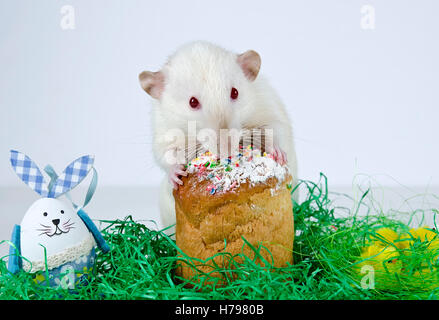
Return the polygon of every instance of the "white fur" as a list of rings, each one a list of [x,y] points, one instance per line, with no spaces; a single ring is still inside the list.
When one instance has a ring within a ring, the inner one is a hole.
[[[248,81],[237,61],[237,54],[227,51],[220,47],[206,42],[196,42],[185,45],[179,49],[169,59],[162,70],[166,84],[159,100],[154,100],[153,113],[153,128],[154,134],[153,153],[158,164],[167,172],[171,169],[171,165],[165,160],[165,154],[171,147],[172,143],[166,141],[165,136],[168,131],[177,128],[181,130],[187,135],[188,121],[196,121],[198,130],[206,128],[211,128],[217,132],[223,128],[270,128],[274,130],[274,144],[286,152],[293,177],[297,182],[297,163],[291,125],[284,105],[277,94],[264,78],[258,75],[255,81]],[[175,222],[175,210],[172,189],[166,177],[161,189],[160,205],[162,221],[165,227]],[[190,108],[189,101],[191,97],[196,97],[201,105],[201,109],[195,110]],[[232,86],[240,92],[237,100],[231,100],[230,93]],[[190,160],[195,154],[187,154],[186,160]],[[185,149],[184,144],[179,147]]]

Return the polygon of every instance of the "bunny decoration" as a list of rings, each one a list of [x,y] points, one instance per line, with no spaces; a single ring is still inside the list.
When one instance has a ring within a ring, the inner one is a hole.
[[[88,275],[92,270],[95,258],[95,249],[96,243],[105,254],[110,249],[98,229],[83,209],[89,202],[95,190],[97,182],[97,176],[96,171],[93,167],[94,158],[88,155],[81,157],[69,164],[59,177],[50,165],[44,169],[51,179],[48,184],[37,165],[27,156],[20,152],[11,150],[10,159],[12,167],[20,179],[41,196],[42,198],[33,203],[26,213],[20,225],[15,225],[13,230],[9,255],[8,270],[12,273],[17,273],[22,269],[27,272],[34,274],[34,282],[45,283],[46,279],[51,287],[61,287],[65,289],[74,289],[76,285],[81,284],[88,279]],[[93,175],[84,204],[81,208],[72,202],[68,193],[82,181],[93,168]],[[58,199],[61,195],[65,195],[72,203],[64,202]]]

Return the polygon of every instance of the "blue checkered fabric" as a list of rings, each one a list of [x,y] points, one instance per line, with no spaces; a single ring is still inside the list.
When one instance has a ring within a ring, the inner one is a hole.
[[[48,187],[42,174],[40,170],[34,162],[28,157],[24,154],[14,150],[11,150],[10,155],[10,160],[12,167],[20,179],[25,183],[32,189],[43,197],[48,197]]]
[[[92,156],[87,155],[79,158],[71,163],[67,167],[54,183],[49,193],[48,197],[56,198],[65,193],[71,190],[79,184],[87,175],[93,166],[94,160]]]

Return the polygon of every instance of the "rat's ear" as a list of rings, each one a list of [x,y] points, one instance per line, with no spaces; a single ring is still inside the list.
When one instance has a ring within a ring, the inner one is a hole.
[[[161,96],[164,89],[164,83],[165,79],[163,73],[160,71],[156,72],[144,71],[143,72],[139,74],[139,81],[142,88],[152,97],[156,99],[160,99]]]
[[[259,72],[261,64],[261,59],[259,55],[256,51],[250,50],[238,55],[238,56],[237,60],[243,71],[248,80],[253,81],[255,80]]]

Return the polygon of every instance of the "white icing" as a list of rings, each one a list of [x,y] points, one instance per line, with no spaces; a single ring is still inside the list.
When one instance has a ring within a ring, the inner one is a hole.
[[[261,154],[260,150],[254,149],[248,147],[241,150],[231,157],[224,159],[220,159],[212,153],[208,152],[194,159],[188,164],[187,169],[188,173],[195,173],[199,175],[200,180],[209,180],[211,184],[207,188],[212,194],[216,192],[224,192],[235,189],[243,183],[249,183],[253,185],[266,182],[270,178],[276,178],[279,184],[284,181],[285,177],[289,172],[287,165],[281,165],[275,161],[272,155],[265,153]]]

